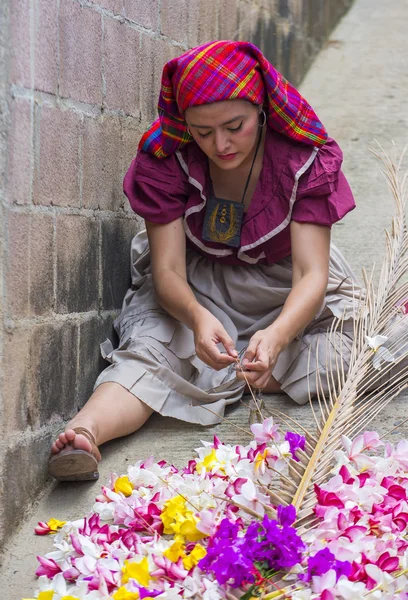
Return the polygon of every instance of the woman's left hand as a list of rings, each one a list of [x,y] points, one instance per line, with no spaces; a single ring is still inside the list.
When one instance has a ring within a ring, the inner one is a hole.
[[[242,366],[245,371],[245,378],[242,371],[238,369],[237,378],[246,381],[254,388],[264,388],[270,380],[274,366],[283,347],[278,341],[273,333],[266,328],[255,333],[251,339],[242,361]]]

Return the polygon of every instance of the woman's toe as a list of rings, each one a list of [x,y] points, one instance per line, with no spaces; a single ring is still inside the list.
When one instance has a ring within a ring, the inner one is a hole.
[[[77,434],[73,443],[74,447],[77,449],[83,450],[89,452],[93,451],[92,450],[92,445],[88,439],[83,435],[81,434]]]
[[[71,443],[75,440],[76,436],[76,432],[72,429],[67,429],[64,433],[66,440],[67,440],[66,443]]]
[[[54,442],[52,445],[51,449],[51,453],[53,454],[57,454],[60,450],[59,445],[58,447],[57,442]]]
[[[63,433],[60,433],[57,441],[61,442],[63,445],[67,445],[65,444],[69,443],[68,439],[66,435],[66,432],[61,432]]]

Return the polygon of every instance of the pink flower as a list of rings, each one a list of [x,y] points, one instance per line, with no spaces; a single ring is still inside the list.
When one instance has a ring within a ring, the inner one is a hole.
[[[408,513],[406,512],[400,512],[401,506],[398,506],[394,508],[393,513],[393,522],[399,532],[402,532],[407,528],[408,524]]]
[[[228,485],[225,491],[225,495],[230,498],[237,494],[241,494],[242,486],[247,482],[247,478],[237,478],[236,480]]]
[[[66,579],[68,581],[75,581],[78,577],[80,574],[80,573],[76,568],[71,566],[71,567],[67,569],[64,571],[63,572],[64,579]]]
[[[398,569],[399,565],[399,558],[395,556],[393,557],[390,556],[389,552],[384,552],[378,559],[375,564],[383,571],[390,573]]]
[[[278,442],[280,438],[279,429],[279,425],[274,425],[272,416],[266,419],[261,423],[256,423],[251,425],[251,430],[257,443],[267,443],[271,441]]]
[[[339,471],[339,473],[342,478],[343,482],[349,485],[351,485],[354,481],[355,480],[354,477],[352,477],[349,471],[345,465],[342,465]]]
[[[36,535],[45,535],[49,533],[50,533],[51,529],[47,523],[45,522],[38,522],[37,528],[36,526],[34,530]]]
[[[363,433],[363,439],[364,449],[367,450],[376,449],[380,447],[380,446],[384,446],[384,443],[380,440],[379,435],[377,432],[373,431],[367,431]]]
[[[168,578],[174,580],[179,580],[183,581],[188,574],[188,570],[184,569],[183,563],[181,558],[175,563],[171,561],[167,557],[163,556],[153,556],[154,561],[158,568],[151,571],[151,577],[163,577]]]
[[[43,576],[44,575],[50,579],[51,579],[58,573],[62,571],[58,564],[52,559],[48,559],[44,557],[37,556],[37,560],[39,561],[40,565],[37,569],[35,573],[37,577]]]
[[[343,509],[345,505],[341,499],[333,492],[324,490],[325,489],[320,488],[316,483],[314,487],[317,498],[318,503],[322,506],[334,506],[340,509]]]

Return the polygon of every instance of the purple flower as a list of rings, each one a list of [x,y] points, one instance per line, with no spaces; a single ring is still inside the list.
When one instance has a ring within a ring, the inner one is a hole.
[[[287,432],[285,436],[285,440],[289,442],[290,447],[290,451],[294,460],[300,462],[296,455],[296,451],[299,449],[304,450],[306,441],[305,436],[292,432]]]
[[[198,567],[203,571],[213,573],[218,583],[222,585],[228,582],[231,587],[239,587],[245,582],[252,583],[255,577],[250,573],[253,569],[253,562],[246,556],[245,547],[245,537],[238,537],[238,534],[241,529],[240,524],[232,522],[227,519],[222,520],[215,534],[210,540],[207,549],[207,555],[198,563]]]
[[[312,577],[322,575],[330,570],[334,570],[336,573],[336,581],[343,575],[349,576],[351,572],[351,563],[337,560],[332,552],[327,547],[309,558],[308,563],[308,568],[307,573],[303,575],[299,575],[300,579],[306,582],[311,581]]]
[[[245,535],[245,539],[248,556],[253,562],[267,563],[269,569],[280,570],[288,570],[292,567],[300,562],[302,558],[302,553],[306,546],[294,528],[286,523],[293,523],[296,515],[294,507],[283,507],[278,513],[278,518],[281,519],[282,525],[265,515],[262,522],[254,522],[249,526]]]
[[[292,505],[287,506],[279,505],[277,509],[277,517],[278,523],[282,526],[286,525],[289,526],[295,522],[296,518],[296,508]]]
[[[254,564],[259,563],[268,570],[287,570],[302,561],[302,553],[306,547],[304,543],[292,525],[296,517],[296,509],[292,506],[284,507],[280,506],[278,510],[278,520],[274,520],[265,515],[262,521],[253,521],[248,527],[244,535],[242,535],[242,524],[224,519],[220,524],[215,534],[209,541],[206,556],[197,564],[201,570],[213,573],[217,581],[222,585],[227,583],[233,587],[238,587],[244,583],[254,583]]]

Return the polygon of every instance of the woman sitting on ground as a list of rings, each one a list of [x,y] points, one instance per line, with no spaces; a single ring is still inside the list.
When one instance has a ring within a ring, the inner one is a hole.
[[[240,400],[245,390],[244,374],[237,367],[237,358],[245,368],[248,384],[267,393],[285,393],[301,405],[309,399],[308,381],[313,396],[317,370],[324,387],[326,383],[325,333],[333,318],[353,309],[353,293],[359,285],[339,251],[330,242],[330,227],[354,207],[353,195],[341,170],[342,154],[304,98],[279,74],[256,47],[247,42],[217,41],[193,49],[165,64],[159,101],[159,117],[140,141],[139,151],[124,179],[124,189],[135,212],[146,220],[146,229],[132,241],[132,286],[125,298],[122,311],[115,324],[120,340],[117,350],[103,345],[105,356],[112,363],[98,377],[92,397],[53,444],[48,472],[60,481],[98,478],[99,444],[138,430],[153,412],[208,426],[220,421],[226,405]],[[343,356],[352,343],[353,327],[351,318],[341,328]]]

